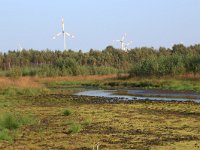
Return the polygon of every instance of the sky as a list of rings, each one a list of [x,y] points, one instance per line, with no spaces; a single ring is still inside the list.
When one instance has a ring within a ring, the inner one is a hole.
[[[22,48],[29,49],[31,48],[39,50],[49,49],[56,50],[63,50],[63,38],[61,37],[55,40],[52,39],[53,35],[61,31],[61,18],[64,17],[65,23],[65,31],[75,35],[74,39],[67,38],[67,48],[77,51],[81,50],[85,52],[89,51],[91,48],[97,50],[103,50],[109,45],[119,48],[120,44],[112,41],[115,40],[120,39],[125,32],[127,33],[126,41],[134,41],[130,46],[132,48],[145,46],[158,48],[159,46],[170,47],[174,44],[182,43],[187,46],[200,43],[200,21],[199,17],[200,13],[200,0],[56,0],[0,0],[0,51],[5,52],[9,50],[13,50],[20,49],[20,44]]]

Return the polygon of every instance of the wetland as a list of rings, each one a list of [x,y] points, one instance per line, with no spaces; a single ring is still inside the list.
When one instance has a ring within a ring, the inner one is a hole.
[[[15,130],[10,130],[6,129],[7,135],[11,138],[6,138],[2,134],[3,128],[0,123],[0,149],[34,149],[38,150],[43,149],[82,150],[91,150],[98,145],[100,149],[136,149],[140,150],[159,149],[192,149],[196,150],[200,149],[200,104],[193,101],[200,99],[197,91],[189,91],[185,92],[181,91],[176,92],[172,91],[170,95],[168,90],[160,90],[161,95],[155,95],[159,92],[151,89],[144,91],[135,89],[119,90],[104,89],[99,90],[95,87],[95,91],[88,90],[85,86],[80,86],[76,83],[66,83],[66,78],[56,81],[50,81],[50,79],[30,79],[26,86],[14,88],[7,87],[6,89],[2,88],[0,98],[0,113],[3,114],[9,112],[26,116],[31,114],[34,119],[31,123],[24,124]],[[166,98],[166,93],[172,101],[153,100],[139,99],[141,97],[153,98],[157,97],[159,99]],[[187,98],[182,102],[175,100],[177,98]],[[97,84],[95,79],[91,84]],[[35,86],[30,90],[30,84]],[[107,82],[102,79],[98,82]],[[138,99],[133,100],[136,96]],[[34,84],[29,82],[34,81]]]

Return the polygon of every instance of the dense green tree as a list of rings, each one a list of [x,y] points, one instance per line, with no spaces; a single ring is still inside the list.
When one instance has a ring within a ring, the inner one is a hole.
[[[9,51],[6,53],[0,53],[0,69],[6,72],[10,72],[14,74],[27,75],[55,76],[76,75],[101,74],[126,73],[130,72],[132,76],[133,75],[146,76],[155,76],[174,75],[186,73],[193,73],[195,74],[200,73],[200,44],[192,45],[187,47],[182,44],[176,44],[171,49],[163,47],[157,49],[145,47],[131,49],[126,52],[120,49],[117,49],[112,46],[108,46],[102,51],[92,49],[88,52],[83,52],[80,50],[77,52],[71,50],[59,51],[52,51],[48,49],[40,51],[32,49],[19,51]]]

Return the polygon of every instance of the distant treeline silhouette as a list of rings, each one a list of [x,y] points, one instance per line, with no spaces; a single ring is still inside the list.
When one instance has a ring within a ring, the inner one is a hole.
[[[71,50],[65,51],[58,51],[44,50],[40,51],[31,49],[27,50],[17,51],[9,51],[6,53],[0,53],[0,60],[1,76],[51,76],[84,75],[97,75],[129,73],[131,77],[132,76],[160,76],[171,75],[171,76],[189,73],[195,74],[200,73],[200,44],[186,47],[182,44],[175,44],[171,49],[162,47],[158,49],[144,47],[131,49],[126,52],[122,50],[109,46],[101,51],[92,49],[88,52],[83,53],[81,50],[77,52]]]

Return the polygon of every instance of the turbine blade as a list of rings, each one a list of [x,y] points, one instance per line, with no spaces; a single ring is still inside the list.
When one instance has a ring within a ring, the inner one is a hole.
[[[57,33],[54,37],[53,35],[53,39],[55,39],[63,33],[61,32],[59,33]]]
[[[121,42],[121,40],[113,40],[113,42]]]
[[[128,46],[134,42],[132,41],[131,41],[126,44]]]
[[[56,36],[59,36],[63,33],[59,32],[61,33],[56,34]]]
[[[125,32],[123,36],[122,35],[122,40],[120,41],[124,41],[124,40],[127,34]]]
[[[70,33],[67,32],[63,33],[69,37],[74,38],[75,38],[75,36],[70,34]]]

